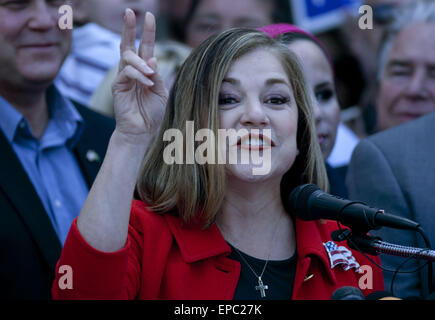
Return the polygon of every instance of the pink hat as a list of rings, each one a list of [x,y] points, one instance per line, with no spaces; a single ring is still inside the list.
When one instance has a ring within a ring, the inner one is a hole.
[[[294,25],[290,24],[283,23],[274,24],[266,26],[256,29],[266,34],[271,38],[275,38],[283,34],[291,33],[296,34],[301,34],[312,40],[322,49],[326,56],[333,70],[334,70],[333,65],[332,59],[327,49],[323,43],[316,37],[310,33]]]
[[[289,33],[296,33],[303,34],[311,38],[317,42],[319,40],[311,34],[298,27],[294,25],[283,23],[277,23],[279,24],[274,24],[265,26],[258,29],[258,30],[263,32],[267,34],[269,37],[274,38],[282,34]]]

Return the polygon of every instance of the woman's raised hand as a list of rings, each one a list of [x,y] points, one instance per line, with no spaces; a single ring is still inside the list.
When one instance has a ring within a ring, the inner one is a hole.
[[[166,106],[168,94],[163,81],[157,70],[156,60],[153,56],[155,39],[156,26],[154,17],[151,13],[147,12],[145,18],[143,33],[138,52],[136,52],[135,40],[136,38],[136,18],[133,10],[127,9],[124,18],[124,25],[120,50],[121,50],[121,60],[118,74],[112,87],[112,91],[114,98],[114,107],[116,123],[116,129],[119,133],[135,142],[140,143],[144,136],[153,136],[157,133],[163,118]]]

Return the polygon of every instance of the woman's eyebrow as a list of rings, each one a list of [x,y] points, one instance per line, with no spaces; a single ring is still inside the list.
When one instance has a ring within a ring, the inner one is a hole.
[[[265,81],[265,85],[268,87],[278,84],[281,84],[291,88],[291,86],[289,82],[282,78],[270,78]],[[224,78],[222,82],[223,83],[228,83],[232,85],[238,86],[240,85],[240,81],[238,79],[232,78]]]
[[[323,81],[325,82],[321,82],[315,85],[315,88],[318,89],[329,88],[333,85],[332,83],[328,81]]]
[[[269,87],[274,85],[277,84],[282,84],[288,87],[291,87],[289,82],[282,78],[270,78],[272,79],[268,79],[265,81],[265,85]]]
[[[240,81],[236,79],[232,78],[224,78],[222,82],[223,83],[228,83],[234,85],[239,85],[240,83]]]

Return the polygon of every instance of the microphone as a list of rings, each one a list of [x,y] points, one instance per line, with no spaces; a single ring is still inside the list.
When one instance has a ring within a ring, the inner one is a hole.
[[[334,291],[334,292],[331,297],[331,300],[365,300],[365,298],[361,291],[355,287],[349,286],[344,286]]]
[[[401,229],[408,229],[415,230],[419,228],[420,224],[411,220],[401,217],[386,213],[381,209],[371,207],[361,202],[352,201],[328,194],[319,189],[315,184],[306,184],[297,187],[293,190],[288,199],[288,204],[294,214],[299,218],[306,221],[322,219],[335,220],[346,226],[365,230],[378,229],[383,226]]]
[[[366,296],[366,300],[402,300],[402,299],[392,296],[390,292],[384,291],[376,291]]]

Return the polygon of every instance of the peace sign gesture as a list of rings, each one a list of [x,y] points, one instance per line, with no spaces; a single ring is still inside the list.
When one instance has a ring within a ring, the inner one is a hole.
[[[139,48],[139,52],[136,52],[135,40],[136,38],[136,18],[134,13],[131,9],[127,9],[124,18],[124,25],[121,44],[120,48],[121,52],[121,59],[118,74],[112,87],[112,91],[114,98],[114,107],[116,123],[116,130],[120,133],[133,139],[139,143],[144,135],[155,135],[162,121],[165,110],[168,94],[163,81],[157,70],[156,60],[153,56],[156,26],[154,17],[151,13],[147,12],[145,18],[143,33]]]

